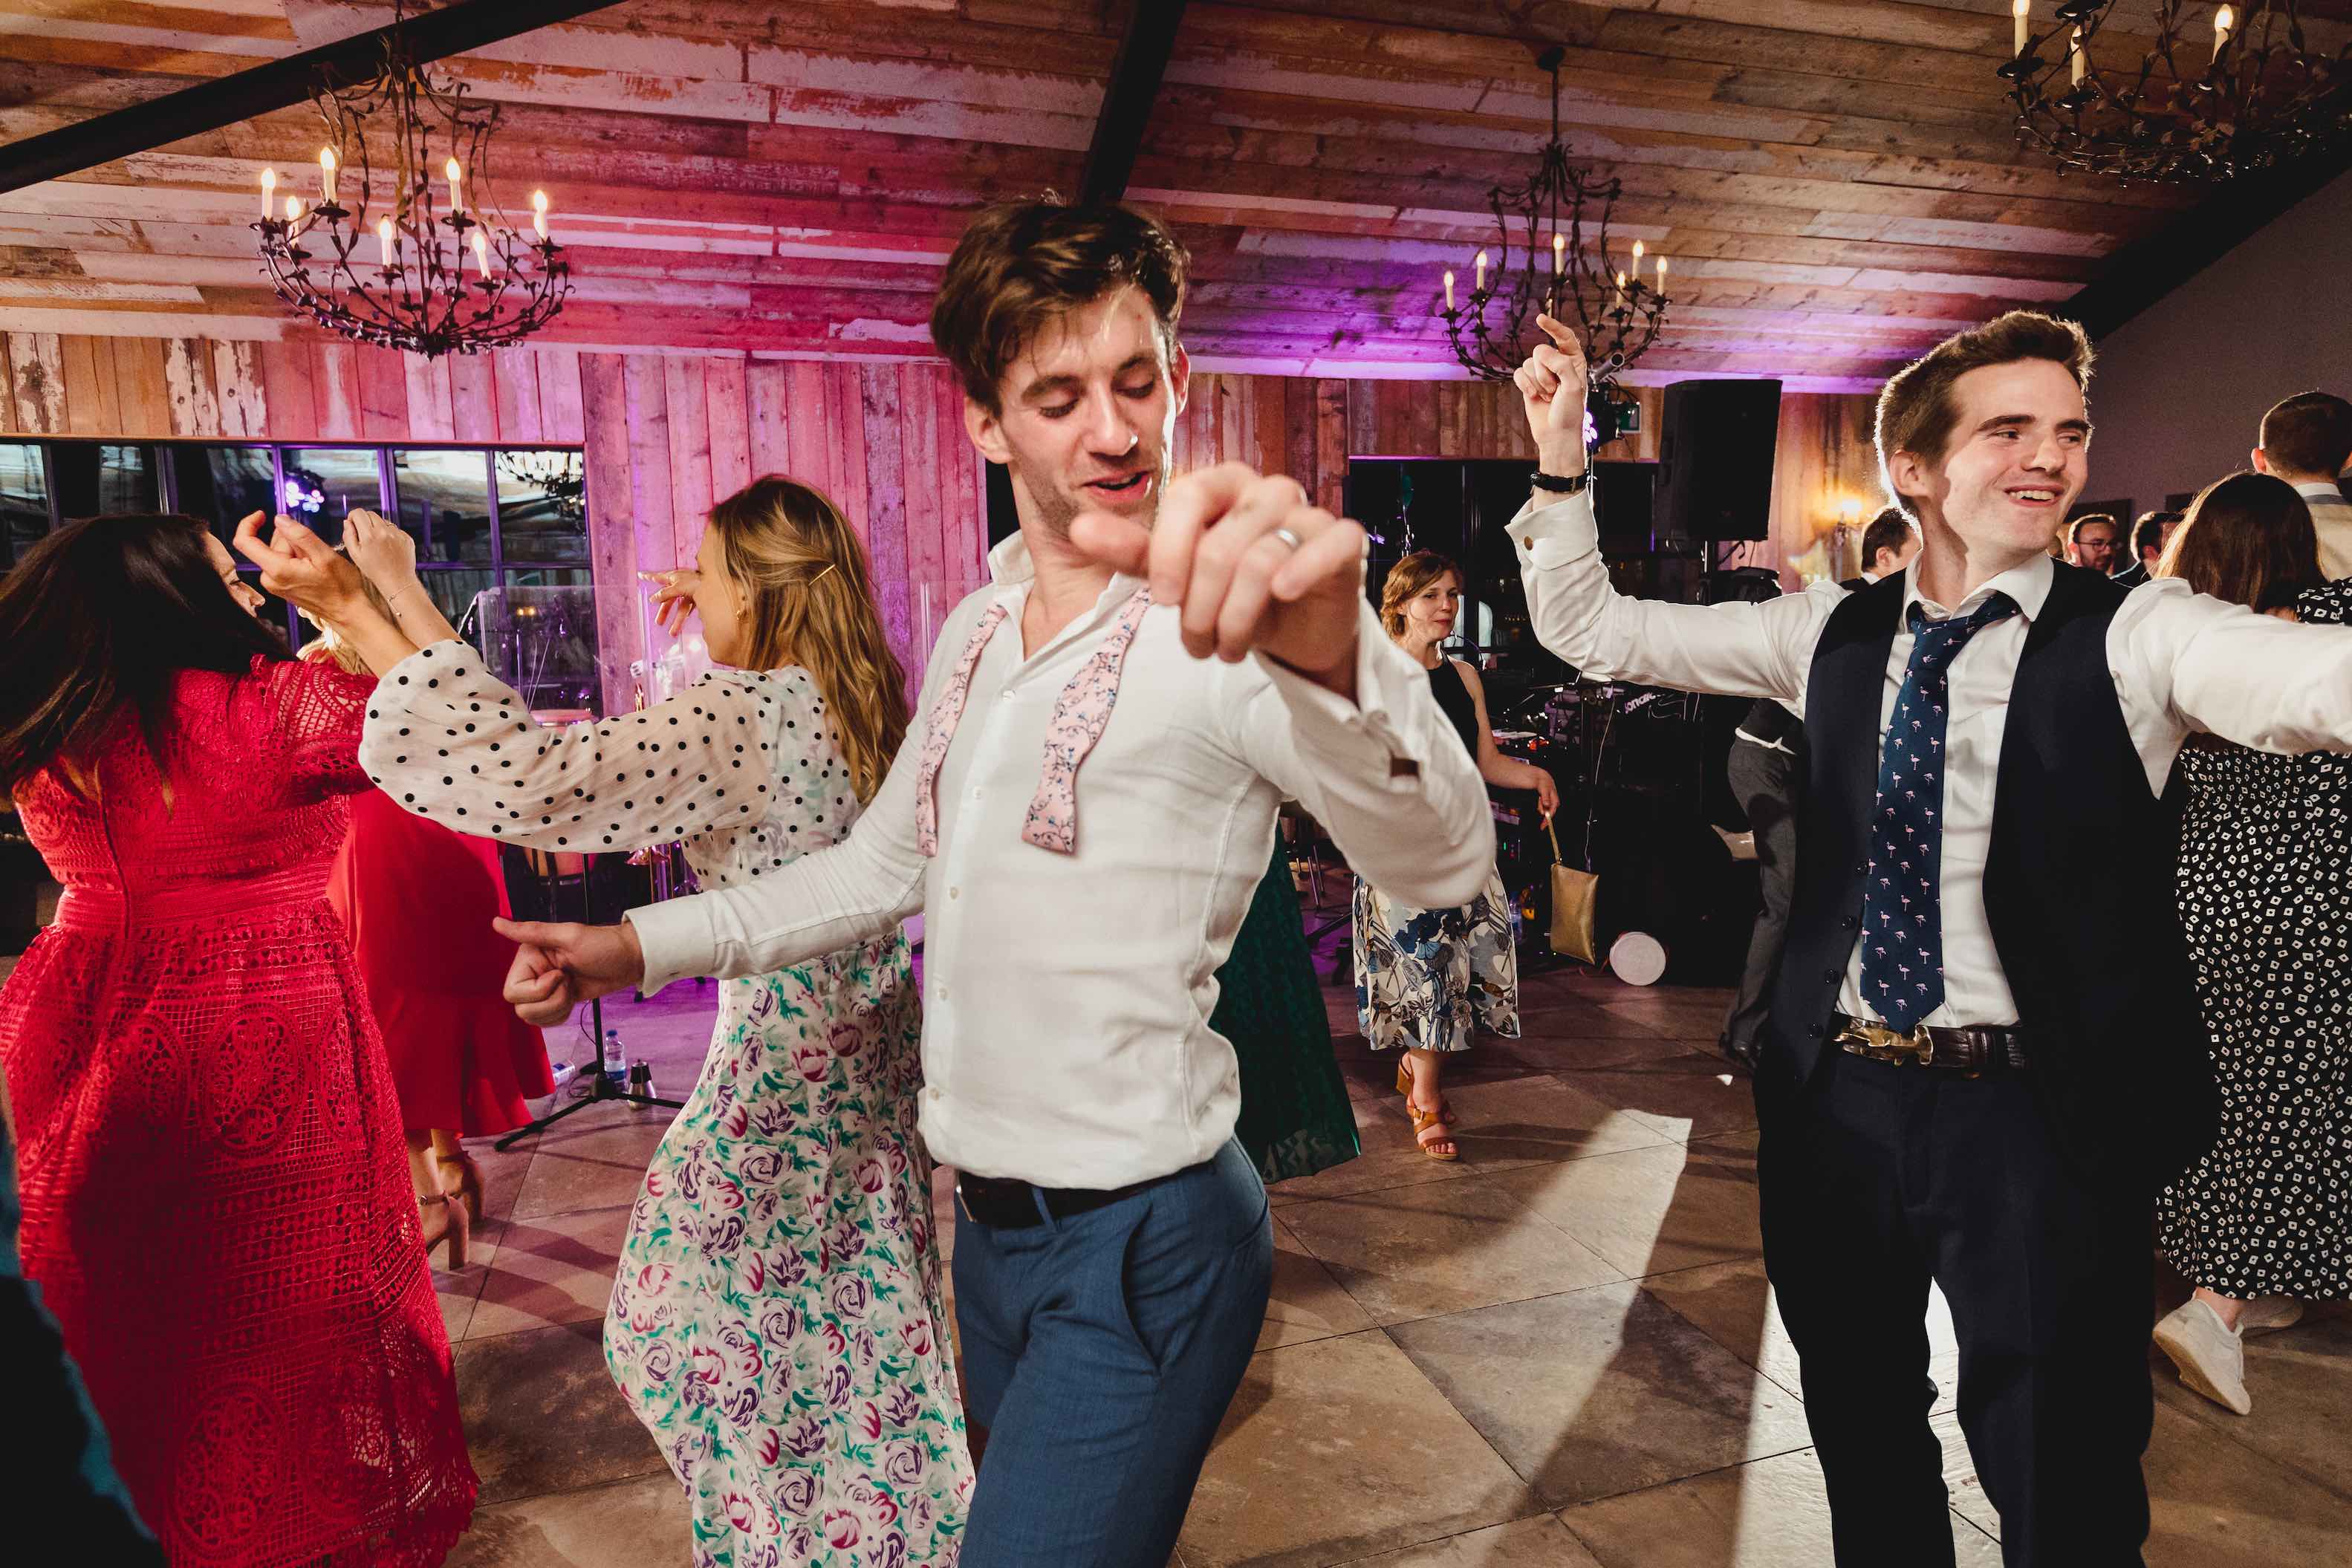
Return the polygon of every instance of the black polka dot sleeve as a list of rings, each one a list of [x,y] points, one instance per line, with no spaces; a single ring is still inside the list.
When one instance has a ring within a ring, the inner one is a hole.
[[[766,677],[708,678],[659,706],[594,723],[545,728],[535,724],[521,696],[489,674],[478,653],[463,642],[442,642],[420,650],[384,674],[371,703],[361,747],[361,764],[380,788],[408,810],[464,833],[551,850],[622,851],[756,824],[768,813],[773,789],[772,739],[778,699]]]

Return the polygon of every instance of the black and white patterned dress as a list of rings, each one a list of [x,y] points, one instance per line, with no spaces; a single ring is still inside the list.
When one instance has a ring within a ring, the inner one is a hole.
[[[2187,789],[2178,895],[2223,1101],[2220,1131],[2212,1148],[2158,1199],[2163,1249],[2191,1282],[2236,1298],[2273,1293],[2326,1300],[2352,1294],[2352,758],[2325,752],[2289,758],[2200,744],[2184,750],[2178,764]],[[2352,580],[2307,591],[2296,604],[2302,621],[2332,623],[2352,622]]]

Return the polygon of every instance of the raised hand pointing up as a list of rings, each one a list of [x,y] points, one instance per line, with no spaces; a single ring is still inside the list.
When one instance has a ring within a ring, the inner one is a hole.
[[[1539,315],[1537,321],[1551,341],[1537,347],[1514,373],[1543,472],[1570,476],[1584,470],[1584,420],[1589,373],[1581,348],[1570,329],[1549,315]]]

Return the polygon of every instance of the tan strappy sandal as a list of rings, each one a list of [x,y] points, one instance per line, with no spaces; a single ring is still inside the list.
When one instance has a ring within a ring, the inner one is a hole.
[[[1406,1108],[1414,1126],[1416,1141],[1423,1154],[1433,1160],[1449,1163],[1459,1159],[1459,1149],[1449,1129],[1440,1116],[1421,1112],[1408,1102]],[[1438,1145],[1452,1145],[1441,1151]]]

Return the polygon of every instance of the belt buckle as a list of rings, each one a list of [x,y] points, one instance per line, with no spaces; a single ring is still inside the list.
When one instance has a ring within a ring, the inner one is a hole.
[[[1935,1046],[1928,1026],[1922,1022],[1906,1032],[1872,1020],[1853,1019],[1841,1036],[1841,1044],[1852,1052],[1872,1060],[1898,1064],[1912,1061],[1923,1066],[1934,1064]]]

